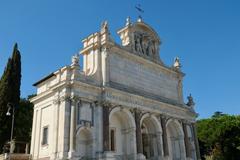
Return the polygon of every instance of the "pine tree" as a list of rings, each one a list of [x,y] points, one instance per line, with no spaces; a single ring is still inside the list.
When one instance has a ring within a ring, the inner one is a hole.
[[[17,44],[15,44],[13,49],[12,58],[9,58],[3,74],[0,81],[0,153],[2,150],[2,148],[4,144],[7,140],[9,140],[11,132],[11,117],[7,117],[6,114],[8,108],[6,104],[11,103],[15,106],[19,106],[20,94],[21,74],[21,57]]]

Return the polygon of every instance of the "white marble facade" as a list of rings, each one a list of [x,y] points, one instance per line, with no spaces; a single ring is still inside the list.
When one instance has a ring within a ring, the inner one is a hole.
[[[37,96],[31,99],[34,104],[34,111],[31,146],[31,151],[32,159],[46,159],[111,160],[142,160],[146,159],[153,160],[196,160],[200,159],[198,145],[195,128],[195,120],[197,115],[194,110],[194,103],[191,96],[188,97],[188,102],[185,104],[183,100],[182,89],[182,82],[184,75],[181,71],[181,65],[177,57],[173,66],[166,66],[161,60],[159,55],[161,40],[155,31],[148,25],[140,19],[136,23],[131,23],[129,17],[125,26],[118,31],[122,44],[117,44],[111,37],[109,31],[107,22],[102,23],[100,31],[92,34],[83,40],[83,47],[80,53],[83,57],[83,69],[79,65],[79,55],[72,56],[72,64],[59,69],[34,84],[37,88]]]

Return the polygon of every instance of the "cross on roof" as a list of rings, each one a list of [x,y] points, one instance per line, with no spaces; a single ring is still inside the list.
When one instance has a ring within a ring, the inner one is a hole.
[[[142,9],[141,4],[137,4],[135,7],[136,9],[139,13],[137,14],[139,14],[139,18],[142,19],[142,18],[141,14],[144,13],[144,10]]]

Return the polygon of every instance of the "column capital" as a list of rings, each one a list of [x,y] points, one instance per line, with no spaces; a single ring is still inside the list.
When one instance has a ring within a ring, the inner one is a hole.
[[[181,122],[184,124],[188,125],[192,125],[194,123],[190,121],[185,119],[181,119]]]
[[[98,100],[94,102],[96,105],[100,105],[104,107],[114,107],[114,106],[111,102],[104,100]]]
[[[52,105],[57,105],[61,103],[61,99],[58,97],[56,97],[54,98],[52,103],[54,104]]]
[[[164,114],[159,114],[159,118],[162,119],[164,119],[169,120],[167,119],[172,118],[168,115]]]
[[[74,95],[73,94],[70,98],[71,101],[75,103],[77,103],[81,101],[81,98],[78,96]]]
[[[134,108],[133,111],[135,119],[136,117],[139,122],[140,122],[140,121],[142,117],[145,113],[141,110],[137,108]]]
[[[65,102],[63,101],[70,102],[71,100],[71,96],[67,95],[64,95],[59,97],[60,101],[60,103]]]

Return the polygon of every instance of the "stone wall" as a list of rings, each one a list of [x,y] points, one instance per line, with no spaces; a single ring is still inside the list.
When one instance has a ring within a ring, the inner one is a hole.
[[[110,66],[109,65],[110,71],[110,81],[124,85],[127,87],[129,87],[142,91],[146,92],[166,98],[178,101],[178,81],[176,76],[160,70],[156,68],[153,67],[155,66],[148,66],[145,64],[135,61],[130,60],[126,57],[121,56],[117,54],[110,54],[110,62],[109,60]]]

